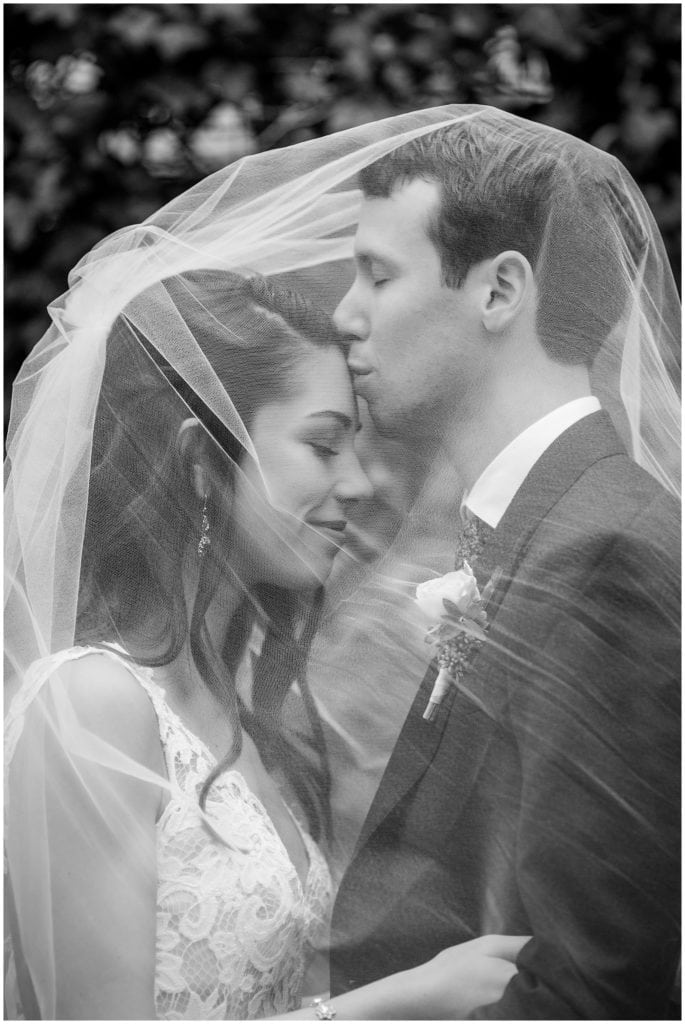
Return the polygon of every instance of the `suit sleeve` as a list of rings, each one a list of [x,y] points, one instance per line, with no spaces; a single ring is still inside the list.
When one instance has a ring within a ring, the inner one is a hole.
[[[680,728],[679,723],[680,614],[677,528],[664,520],[658,529],[641,522],[618,534],[596,537],[582,549],[561,545],[550,551],[519,596],[535,619],[533,638],[509,678],[508,714],[521,761],[521,801],[517,833],[516,866],[518,887],[534,938],[519,955],[519,971],[498,1003],[475,1012],[478,1019],[644,1019],[664,1017],[679,957]]]

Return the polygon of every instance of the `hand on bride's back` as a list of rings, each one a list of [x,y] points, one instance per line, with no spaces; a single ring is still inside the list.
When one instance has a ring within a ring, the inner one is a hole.
[[[417,1000],[416,1017],[426,1019],[464,1019],[478,1007],[497,1002],[502,996],[506,987],[517,972],[515,961],[520,950],[531,937],[487,935],[445,949],[428,962],[413,970],[413,987]]]

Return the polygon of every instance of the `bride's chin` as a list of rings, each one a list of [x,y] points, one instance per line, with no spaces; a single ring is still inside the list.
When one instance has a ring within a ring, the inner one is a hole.
[[[301,567],[300,571],[296,574],[297,578],[293,580],[293,589],[297,589],[306,590],[315,589],[325,584],[330,576],[333,566],[335,555],[323,556],[316,559],[312,559],[310,564]]]
[[[308,550],[299,555],[290,552],[290,557],[283,558],[277,562],[272,562],[270,567],[265,569],[263,574],[264,582],[273,584],[284,589],[295,591],[305,591],[315,589],[326,583],[331,573],[337,550],[330,552],[319,551],[315,552]]]

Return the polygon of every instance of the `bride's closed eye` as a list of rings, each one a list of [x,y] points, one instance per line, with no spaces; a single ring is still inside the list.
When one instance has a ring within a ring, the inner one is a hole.
[[[346,442],[347,437],[351,430],[338,423],[334,422],[323,430],[319,427],[315,432],[307,432],[302,439],[319,455],[325,458],[331,458],[340,454]]]
[[[312,449],[321,459],[330,459],[340,455],[348,437],[352,439],[352,432],[356,429],[356,425],[345,413],[326,411],[314,414],[310,419],[314,422],[309,423],[301,435],[301,440]]]
[[[321,442],[311,441],[307,443],[320,455],[327,458],[333,457],[339,454],[339,450],[327,444]]]

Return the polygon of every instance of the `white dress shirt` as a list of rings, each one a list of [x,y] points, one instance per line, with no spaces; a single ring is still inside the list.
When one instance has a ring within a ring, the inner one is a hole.
[[[469,492],[464,494],[461,504],[462,517],[469,514],[475,515],[490,526],[496,528],[510,503],[531,469],[549,446],[566,430],[576,422],[600,409],[599,400],[593,396],[586,396],[564,404],[543,417],[527,428],[505,447],[483,471]]]

